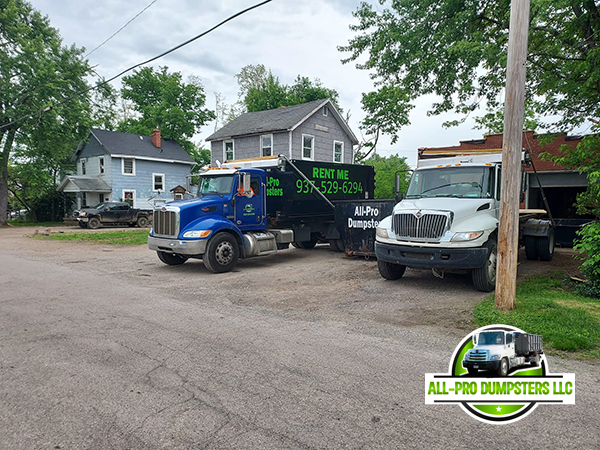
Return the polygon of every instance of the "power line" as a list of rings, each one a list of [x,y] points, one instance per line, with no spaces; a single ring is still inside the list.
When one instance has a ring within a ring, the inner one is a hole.
[[[66,103],[81,95],[103,86],[120,77],[126,73],[134,69],[154,61],[167,55],[210,33],[221,26],[230,21],[252,10],[271,2],[273,0],[266,0],[247,8],[233,15],[222,21],[208,30],[172,48],[154,57],[130,67],[109,79],[104,81],[101,83],[78,92],[67,98],[59,102],[34,112],[21,117],[7,124],[0,126],[0,130],[6,129],[19,122],[35,115],[44,113],[49,111],[56,107]]]
[[[133,21],[145,11],[153,5],[157,0],[153,0],[153,1],[126,23],[118,30],[114,33],[108,38],[83,57],[86,58],[99,48],[105,44],[125,28]]]

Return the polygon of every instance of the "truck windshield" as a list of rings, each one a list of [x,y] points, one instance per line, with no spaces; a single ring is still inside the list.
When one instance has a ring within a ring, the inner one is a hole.
[[[214,194],[221,195],[230,194],[232,190],[234,175],[222,175],[218,176],[201,176],[199,182],[198,195],[207,195]]]
[[[500,331],[498,332],[482,332],[479,336],[478,345],[504,345],[504,333]]]
[[[445,167],[440,168],[418,170],[414,172],[408,187],[406,198],[452,197],[463,198],[491,198],[493,190],[493,185],[490,167]]]

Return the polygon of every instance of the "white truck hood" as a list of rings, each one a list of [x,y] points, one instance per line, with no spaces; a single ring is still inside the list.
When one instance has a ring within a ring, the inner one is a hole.
[[[479,350],[480,351],[488,351],[490,355],[502,353],[504,350],[504,346],[502,345],[480,345],[482,346],[476,345],[471,351]]]

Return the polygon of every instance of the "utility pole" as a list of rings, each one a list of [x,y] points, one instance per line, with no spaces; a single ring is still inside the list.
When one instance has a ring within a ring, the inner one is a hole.
[[[495,305],[498,310],[511,310],[515,308],[518,243],[520,180],[522,145],[522,137],[524,121],[524,100],[527,48],[529,21],[530,0],[512,0],[510,20],[508,52],[505,108],[502,157],[502,202],[498,241],[497,275]]]

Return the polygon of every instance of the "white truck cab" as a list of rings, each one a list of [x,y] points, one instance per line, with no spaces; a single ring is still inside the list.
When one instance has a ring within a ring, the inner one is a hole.
[[[444,271],[466,270],[471,273],[474,286],[480,291],[489,292],[495,289],[498,231],[501,203],[501,154],[486,154],[482,155],[421,160],[412,175],[407,192],[394,207],[393,214],[381,221],[377,229],[375,246],[379,272],[386,279],[393,280],[401,278],[407,267],[433,269],[435,274],[443,276]],[[553,231],[550,224],[533,218],[532,211],[528,210],[526,229],[524,219],[519,225],[531,238],[524,242],[534,249],[528,252],[528,257],[551,260],[554,249]],[[544,214],[545,210],[536,210],[534,214]]]

